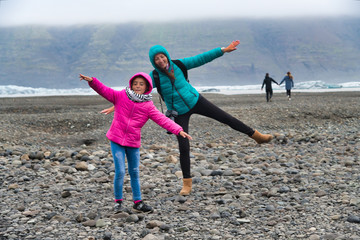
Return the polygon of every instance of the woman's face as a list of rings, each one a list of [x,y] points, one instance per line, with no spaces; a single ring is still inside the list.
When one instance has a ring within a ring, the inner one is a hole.
[[[155,64],[161,69],[166,69],[166,68],[168,64],[168,60],[166,56],[162,53],[159,53],[155,55],[154,60]]]
[[[143,78],[140,77],[136,77],[136,78],[132,80],[131,88],[135,93],[140,94],[144,94],[147,87],[146,82]]]

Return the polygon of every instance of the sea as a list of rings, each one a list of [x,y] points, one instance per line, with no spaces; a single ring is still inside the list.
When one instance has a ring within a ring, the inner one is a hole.
[[[36,88],[12,85],[0,85],[0,98],[27,97],[53,96],[88,95],[95,95],[98,94],[90,88],[57,89],[43,88]],[[360,81],[358,82],[330,83],[330,84],[319,80],[317,81],[308,81],[295,83],[295,86],[292,90],[292,92],[328,92],[351,91],[360,91]],[[266,92],[261,89],[261,84],[256,85],[231,85],[225,86],[193,86],[201,93],[216,93],[228,95],[241,94],[260,94]],[[278,93],[285,92],[285,89],[284,85],[278,86],[273,83],[273,89],[274,93]],[[120,90],[126,88],[124,86],[111,87],[116,90]],[[155,88],[154,92],[156,92]]]

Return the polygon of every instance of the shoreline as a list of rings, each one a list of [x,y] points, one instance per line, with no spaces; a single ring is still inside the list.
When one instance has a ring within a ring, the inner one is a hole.
[[[262,85],[258,85],[257,89],[242,89],[240,88],[245,86],[234,86],[236,88],[232,90],[231,86],[208,86],[204,87],[200,86],[195,86],[199,93],[204,94],[211,93],[229,95],[233,95],[256,94],[264,94],[266,90],[260,90],[261,86]],[[0,99],[3,98],[11,98],[34,97],[43,97],[54,96],[58,97],[65,96],[73,96],[71,97],[80,96],[92,96],[98,94],[87,88],[82,88],[84,89],[77,89],[77,93],[70,92],[68,93],[64,92],[60,93],[52,93],[44,94],[46,93],[40,94],[42,93],[34,94],[22,94],[4,95],[0,95]],[[339,88],[324,88],[318,89],[320,88],[310,89],[292,89],[292,92],[303,93],[316,93],[329,92],[327,93],[336,92],[360,92],[360,87],[341,87]],[[277,88],[273,89],[273,93],[283,93],[287,91],[284,89],[278,89]],[[123,87],[116,87],[113,89],[119,90],[123,89]],[[157,93],[156,91],[151,94],[156,95]],[[83,93],[81,93],[81,90],[86,91]],[[235,89],[238,87],[241,89]]]

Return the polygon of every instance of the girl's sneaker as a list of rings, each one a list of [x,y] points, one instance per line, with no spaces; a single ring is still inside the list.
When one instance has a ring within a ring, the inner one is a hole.
[[[139,202],[135,203],[137,204],[134,204],[133,208],[136,212],[149,213],[153,212],[153,208],[151,206],[147,205],[142,201]]]
[[[115,203],[114,210],[115,213],[123,212],[124,210],[122,206],[122,201],[119,201]]]

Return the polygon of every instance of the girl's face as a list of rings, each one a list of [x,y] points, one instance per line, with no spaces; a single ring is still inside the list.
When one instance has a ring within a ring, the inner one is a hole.
[[[155,64],[161,69],[166,69],[166,68],[168,64],[168,60],[166,56],[162,53],[159,53],[155,55],[154,60]]]
[[[131,88],[135,93],[140,94],[144,94],[147,88],[147,86],[146,82],[143,78],[139,77],[136,77],[136,78],[132,80]]]

